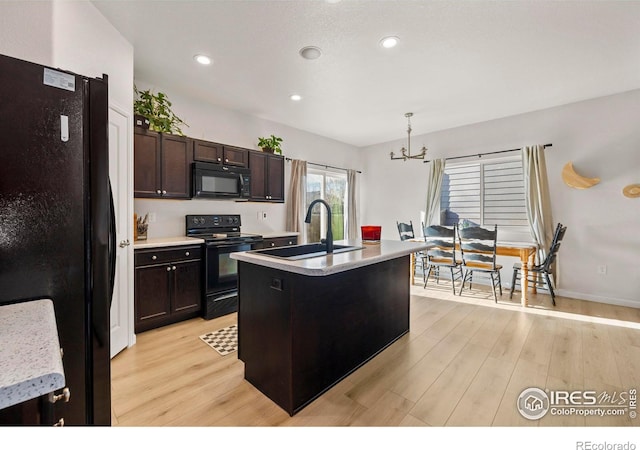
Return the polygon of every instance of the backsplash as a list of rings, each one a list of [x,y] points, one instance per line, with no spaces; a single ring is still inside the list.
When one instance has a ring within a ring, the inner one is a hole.
[[[198,199],[186,200],[140,199],[134,199],[134,212],[143,217],[148,213],[149,217],[148,237],[152,239],[157,238],[184,236],[185,232],[185,216],[189,214],[241,214],[242,232],[259,232],[263,233],[275,231],[285,231],[286,215],[284,203],[238,202],[227,200],[202,200]]]

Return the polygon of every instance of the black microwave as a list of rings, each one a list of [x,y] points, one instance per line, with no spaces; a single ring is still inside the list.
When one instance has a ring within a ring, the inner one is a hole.
[[[210,163],[194,162],[192,171],[193,197],[198,198],[229,199],[249,199],[251,191],[250,187],[251,181],[250,170],[246,168],[226,166]]]

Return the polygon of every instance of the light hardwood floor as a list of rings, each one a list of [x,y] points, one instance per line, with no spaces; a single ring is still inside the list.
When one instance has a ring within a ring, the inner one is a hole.
[[[496,306],[489,291],[476,290],[453,297],[450,284],[443,282],[424,290],[420,285],[412,286],[410,332],[339,383],[292,418],[243,378],[243,363],[237,359],[237,353],[221,356],[199,339],[200,335],[236,323],[236,314],[208,321],[198,318],[139,334],[136,345],[123,351],[112,360],[112,420],[114,426],[502,426],[639,426],[640,419],[630,419],[628,414],[620,417],[546,416],[538,421],[525,420],[516,410],[516,401],[523,389],[530,387],[545,389],[589,389],[617,392],[640,387],[640,310],[558,297],[555,309],[546,294],[532,295],[529,308],[520,308],[517,298],[509,302],[507,291]]]

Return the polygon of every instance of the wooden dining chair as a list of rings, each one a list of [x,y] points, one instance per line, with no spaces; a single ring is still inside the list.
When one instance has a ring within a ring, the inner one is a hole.
[[[486,274],[490,276],[494,300],[497,304],[496,286],[500,291],[500,295],[502,295],[502,290],[500,274],[500,270],[502,266],[496,263],[497,224],[493,229],[489,229],[477,226],[458,228],[459,245],[461,256],[461,268],[464,273],[459,295],[461,295],[468,278],[469,280],[469,289],[472,289],[472,282],[474,272]]]
[[[530,267],[528,271],[528,283],[537,288],[547,289],[551,297],[553,306],[556,306],[555,298],[554,285],[551,280],[553,264],[555,263],[561,242],[566,232],[567,227],[558,222],[556,227],[552,241],[544,259],[540,264]],[[513,267],[513,272],[510,295],[511,299],[515,290],[515,286],[521,279],[522,263],[516,263]]]
[[[406,223],[396,221],[400,239],[401,241],[405,241],[411,239],[415,239],[415,235],[413,227],[412,222]],[[424,252],[420,251],[414,253],[416,264],[416,271],[419,267],[422,272],[424,281],[426,264],[425,262],[426,256]]]
[[[415,235],[412,223],[410,220],[409,223],[404,223],[396,221],[397,226],[399,234],[400,240],[403,241],[410,239],[414,239]]]
[[[456,226],[450,227],[436,225],[432,225],[427,227],[423,226],[424,240],[432,246],[425,251],[426,255],[426,273],[424,276],[424,287],[425,289],[432,271],[437,284],[439,281],[441,267],[450,271],[453,293],[455,296],[455,279],[462,279],[462,270],[460,266],[460,262],[456,256]]]

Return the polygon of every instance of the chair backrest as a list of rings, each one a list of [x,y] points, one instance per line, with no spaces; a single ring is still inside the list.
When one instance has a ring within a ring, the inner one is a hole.
[[[556,259],[557,253],[560,247],[560,242],[563,238],[566,232],[567,228],[560,223],[558,223],[555,230],[553,239],[548,250],[544,260],[540,265],[540,266],[545,268],[545,270],[550,270],[551,266]]]
[[[401,242],[406,240],[415,238],[415,236],[413,228],[412,221],[411,220],[408,224],[406,223],[396,222]]]
[[[476,267],[486,269],[496,269],[496,253],[497,231],[497,225],[495,225],[493,230],[481,227],[472,227],[458,228],[459,243],[462,261],[463,265],[468,266],[471,268]]]
[[[429,261],[445,264],[455,265],[457,262],[455,249],[456,227],[448,227],[436,225],[432,225],[427,227],[423,227],[424,241],[433,245],[426,251]]]

